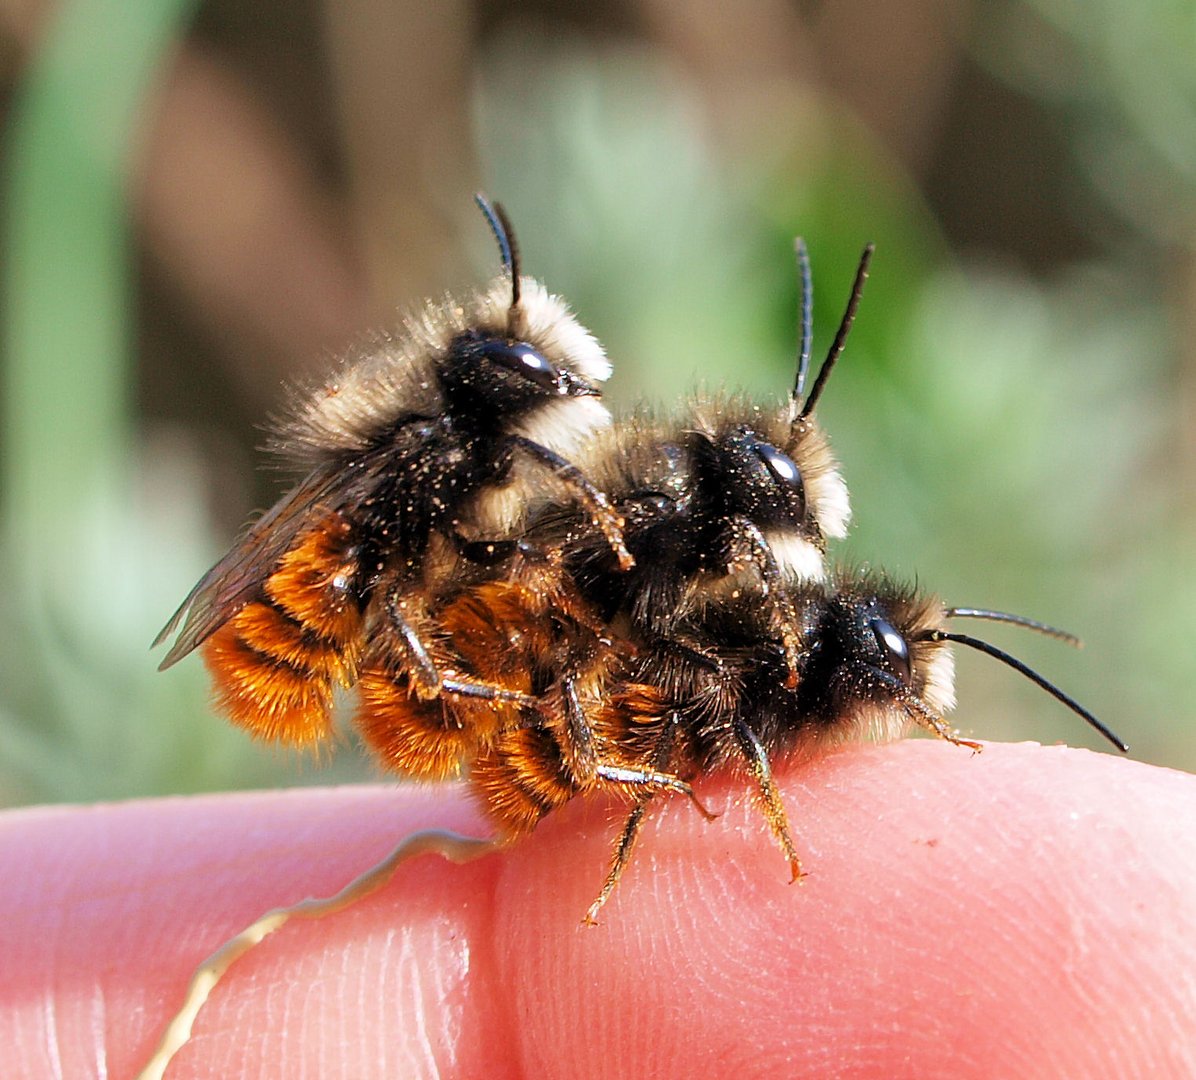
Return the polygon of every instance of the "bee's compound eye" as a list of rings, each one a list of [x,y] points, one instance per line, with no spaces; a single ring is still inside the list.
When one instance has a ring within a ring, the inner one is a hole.
[[[869,624],[879,647],[889,667],[908,685],[911,680],[911,663],[908,645],[902,636],[890,622],[879,616],[873,616]]]
[[[677,503],[675,499],[664,493],[657,491],[643,491],[635,494],[622,505],[625,512],[630,514],[638,520],[652,518],[665,518],[677,512]]]
[[[558,390],[560,383],[559,373],[553,364],[529,344],[522,342],[510,342],[502,340],[489,340],[482,345],[481,352],[485,358],[526,379],[545,390],[554,392]]]
[[[775,480],[781,485],[799,494],[803,494],[803,481],[799,467],[792,459],[771,445],[764,443],[758,443],[755,448],[756,453],[763,462]]]

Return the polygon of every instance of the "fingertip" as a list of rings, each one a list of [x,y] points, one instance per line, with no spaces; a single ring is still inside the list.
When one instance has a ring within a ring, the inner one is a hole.
[[[701,791],[722,814],[708,823],[684,799],[662,800],[597,927],[581,923],[599,888],[628,807],[602,801],[572,804],[507,852],[463,867],[425,858],[403,865],[391,885],[335,917],[285,928],[238,965],[216,990],[171,1075],[275,1075],[279,1066],[326,1075],[410,1075],[433,1069],[464,1075],[943,1075],[1019,1075],[1052,1061],[1059,1075],[1179,1075],[1195,1051],[1196,1009],[1186,976],[1196,958],[1196,844],[1186,826],[1196,808],[1196,781],[1190,776],[1066,748],[989,744],[979,756],[921,739],[886,747],[850,747],[777,773],[805,874],[796,884],[742,777],[706,778]],[[87,1053],[124,1075],[143,1061],[199,959],[267,908],[336,891],[413,830],[435,826],[481,835],[485,827],[459,792],[356,788],[17,813],[3,817],[0,848],[7,961],[0,1043],[32,1049],[23,1076],[45,1075],[46,1046],[86,1076]]]
[[[519,1014],[538,1017],[526,1034],[534,1070],[578,1075],[778,1074],[1016,1076],[1054,1059],[1066,1075],[1107,1075],[1111,1062],[1138,1069],[1144,1060],[1166,1077],[1196,1046],[1196,1005],[1184,974],[1196,959],[1196,845],[1181,824],[1196,810],[1196,781],[1188,776],[1065,747],[989,744],[976,756],[944,744],[917,740],[891,746],[846,748],[779,776],[805,875],[797,886],[740,778],[702,786],[726,805],[721,819],[707,824],[676,799],[654,816],[598,927],[577,932],[579,919],[600,884],[620,822],[613,806],[570,807],[505,862],[498,882],[496,928],[500,979],[513,990]],[[1108,1016],[1119,1015],[1118,1037],[1110,1039]],[[566,1046],[554,1034],[574,1031]]]

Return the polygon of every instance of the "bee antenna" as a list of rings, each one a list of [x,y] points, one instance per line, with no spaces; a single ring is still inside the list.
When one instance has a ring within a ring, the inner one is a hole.
[[[475,201],[485,217],[498,244],[503,265],[510,275],[512,282],[512,295],[511,308],[512,312],[520,306],[520,255],[513,228],[502,204],[490,201],[484,194],[479,192],[474,195]]]
[[[815,380],[809,396],[804,403],[798,418],[803,419],[811,415],[834,365],[842,351],[855,317],[874,250],[874,244],[869,243],[864,249],[859,262],[848,303],[835,338]]]
[[[1068,632],[1038,621],[1019,615],[984,609],[956,607],[944,610],[947,618],[955,617],[972,618],[1008,623],[1020,626],[1063,642],[1077,648],[1083,648],[1083,641],[1078,637]]]
[[[967,646],[997,659],[1021,673],[1082,718],[1123,753],[1128,751],[1128,745],[1089,711],[1068,695],[1041,676],[1022,661],[985,641],[961,634],[943,631],[935,631],[928,635],[928,640],[953,642]]]
[[[795,382],[792,394],[792,400],[797,403],[801,400],[807,375],[811,353],[812,335],[812,309],[813,299],[812,280],[807,247],[803,237],[796,237],[794,243],[798,268],[800,287],[799,318],[799,354]]]

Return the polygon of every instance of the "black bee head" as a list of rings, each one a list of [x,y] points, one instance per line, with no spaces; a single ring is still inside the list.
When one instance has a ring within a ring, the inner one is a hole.
[[[510,429],[537,440],[557,452],[566,451],[593,431],[609,423],[609,415],[598,401],[600,383],[610,376],[610,365],[597,341],[574,317],[564,302],[531,278],[521,276],[518,244],[503,207],[479,194],[476,199],[498,242],[505,273],[475,304],[472,313],[460,312],[464,325],[453,335],[436,368],[450,411],[476,429]]]
[[[803,674],[803,686],[807,692],[841,709],[846,699],[883,697],[909,684],[911,677],[909,646],[887,613],[881,610],[875,598],[862,599],[849,595],[832,595],[823,602],[817,617],[817,629],[812,638],[818,646],[808,659]]]
[[[700,546],[709,565],[726,565],[743,558],[748,549],[766,550],[780,579],[811,580],[822,576],[824,540],[818,524],[809,512],[805,479],[801,468],[795,459],[746,425],[737,425],[715,433],[695,432],[690,443],[693,466],[691,483],[693,532],[700,533]]]
[[[953,671],[949,652],[939,643],[929,639],[929,631],[943,622],[943,609],[936,599],[895,588],[883,580],[861,579],[811,600],[805,610],[812,629],[810,640],[816,644],[804,660],[800,693],[828,723],[850,718],[861,710],[880,710],[890,715],[895,731],[908,715],[907,703],[913,698],[938,716],[953,704]]]
[[[746,426],[738,426],[713,438],[701,434],[695,440],[695,495],[708,513],[720,518],[745,517],[764,531],[779,528],[806,530],[806,492],[801,470],[796,462],[781,450],[762,439]]]
[[[570,397],[590,397],[599,395],[598,388],[576,372],[563,370],[532,344],[471,329],[459,334],[452,342],[441,372],[446,393],[457,406],[468,406],[496,419],[517,416],[555,399]]]

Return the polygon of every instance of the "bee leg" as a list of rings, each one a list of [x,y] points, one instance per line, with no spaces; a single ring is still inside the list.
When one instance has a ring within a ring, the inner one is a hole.
[[[408,670],[418,694],[425,699],[431,699],[443,694],[477,698],[529,708],[538,708],[539,704],[535,697],[496,685],[458,676],[456,672],[442,673],[432,658],[418,633],[404,615],[399,594],[396,590],[391,592],[386,604],[387,615],[406,647],[411,664]]]
[[[610,897],[629,861],[634,845],[647,811],[651,795],[645,795],[638,800],[627,820],[616,843],[611,864],[599,894],[586,911],[582,921],[584,925],[593,926],[598,925],[598,913]]]
[[[597,528],[602,532],[618,561],[621,570],[626,571],[634,567],[634,559],[626,547],[623,534],[624,521],[611,505],[605,494],[594,485],[579,468],[551,450],[523,436],[513,435],[511,439],[513,445],[553,471],[560,480],[570,487],[583,504]]]
[[[595,775],[598,780],[624,787],[641,788],[652,788],[652,796],[662,791],[670,791],[676,794],[684,795],[707,821],[716,820],[719,815],[708,810],[697,796],[689,783],[671,774],[648,769],[630,768],[613,765],[601,764],[596,767]]]
[[[453,677],[442,677],[440,681],[440,689],[442,693],[460,697],[468,697],[500,703],[511,704],[530,709],[540,709],[540,702],[534,696],[489,683]]]
[[[687,782],[658,768],[643,768],[618,764],[602,760],[595,745],[593,733],[577,695],[573,676],[565,676],[562,680],[562,689],[569,732],[570,766],[579,781],[598,781],[638,792],[649,790],[654,794],[660,791],[670,791],[687,797],[708,821],[718,817],[704,806]],[[671,755],[672,739],[668,738],[667,754]],[[668,731],[672,732],[674,725],[670,725]]]
[[[656,638],[654,643],[659,650],[670,653],[684,662],[721,675],[725,671],[722,659],[699,644],[675,638],[661,636]]]
[[[586,716],[577,693],[575,676],[566,673],[561,680],[561,691],[569,739],[568,744],[570,751],[570,768],[580,778],[593,778],[596,774],[598,756],[592,728]]]
[[[792,874],[791,881],[797,882],[803,876],[799,857],[791,837],[786,813],[773,777],[767,753],[754,731],[742,719],[736,718],[732,724],[732,731],[740,749],[756,781],[762,799],[765,818],[788,859]]]
[[[771,548],[757,525],[746,517],[735,517],[732,528],[732,567],[745,557],[756,565],[760,576],[762,589],[773,609],[779,628],[788,672],[786,685],[791,688],[796,685],[800,665],[801,645],[798,614],[789,593],[784,587],[784,580]]]
[[[955,745],[971,749],[975,753],[981,752],[984,748],[982,743],[962,738],[942,719],[928,709],[915,709],[913,713],[918,722],[941,738]]]
[[[597,925],[597,915],[610,897],[630,860],[635,841],[645,819],[651,800],[660,792],[648,788],[639,790],[634,806],[616,842],[610,866],[599,894],[589,907],[583,919],[583,924],[592,926]],[[652,770],[645,770],[644,774],[653,776],[670,775],[656,771],[668,768],[672,759],[679,725],[679,717],[673,713],[652,756]],[[718,816],[706,810],[690,791],[689,796],[708,821]]]

